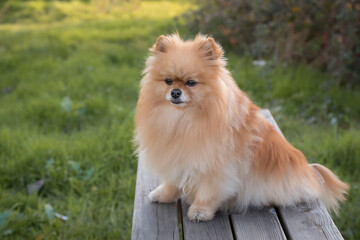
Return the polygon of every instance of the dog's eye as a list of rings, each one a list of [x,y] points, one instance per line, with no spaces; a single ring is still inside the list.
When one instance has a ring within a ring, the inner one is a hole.
[[[171,78],[167,78],[166,77],[165,82],[167,85],[171,85],[173,82]]]
[[[189,80],[185,83],[186,85],[187,86],[192,87],[196,85],[198,83],[193,80]]]

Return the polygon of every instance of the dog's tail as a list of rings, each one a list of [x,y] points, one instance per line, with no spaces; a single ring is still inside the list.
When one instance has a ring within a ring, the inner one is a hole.
[[[345,195],[348,192],[349,186],[348,184],[343,182],[334,174],[327,168],[322,165],[318,164],[310,164],[310,165],[318,177],[321,184],[322,192],[320,199],[324,204],[327,209],[333,211],[337,214],[338,213],[339,203],[346,200]]]

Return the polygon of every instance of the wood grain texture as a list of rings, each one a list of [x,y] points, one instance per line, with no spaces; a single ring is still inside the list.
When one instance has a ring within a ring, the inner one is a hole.
[[[240,240],[245,240],[252,239],[261,240],[286,239],[285,235],[283,231],[279,220],[276,213],[275,209],[271,207],[265,207],[263,208],[251,208],[247,210],[244,214],[232,214],[231,219],[235,235],[235,239]]]
[[[213,220],[206,222],[201,222],[197,223],[191,222],[187,216],[187,212],[189,207],[185,202],[186,201],[181,201],[182,217],[184,240],[198,240],[202,239],[211,240],[229,240],[233,239],[229,217],[230,216],[219,213],[216,214]]]
[[[296,206],[292,207],[280,207],[279,212],[283,223],[287,233],[291,239],[307,240],[310,239],[323,239],[334,240],[343,239],[340,233],[323,204],[322,204],[320,200],[316,200],[311,202],[301,203]]]
[[[133,213],[132,240],[171,240],[169,239],[179,240],[179,230],[177,212],[177,207],[176,203],[168,204],[151,203],[148,197],[149,192],[158,186],[159,183],[158,178],[145,169],[140,158],[138,164],[137,180],[135,194],[134,212]]]

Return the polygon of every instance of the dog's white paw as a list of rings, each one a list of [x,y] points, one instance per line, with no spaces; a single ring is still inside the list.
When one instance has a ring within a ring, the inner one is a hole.
[[[188,218],[193,222],[207,221],[212,220],[215,214],[216,213],[212,210],[204,208],[194,207],[196,206],[191,206],[188,211]]]
[[[151,191],[148,196],[151,202],[160,202],[161,196],[161,191],[158,186],[156,189]]]
[[[148,196],[151,202],[167,203],[174,202],[176,199],[177,201],[177,191],[176,191],[173,189],[169,189],[169,187],[165,187],[164,185],[160,185],[154,190],[150,192]]]

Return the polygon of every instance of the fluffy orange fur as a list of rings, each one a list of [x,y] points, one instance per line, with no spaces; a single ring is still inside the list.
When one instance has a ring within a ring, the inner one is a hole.
[[[247,95],[239,89],[226,67],[226,61],[223,56],[223,50],[213,39],[202,35],[197,35],[193,41],[183,41],[177,34],[168,36],[161,36],[150,50],[152,54],[147,60],[142,81],[136,113],[135,140],[140,161],[161,177],[162,184],[148,195],[151,200],[163,203],[171,202],[183,196],[190,205],[188,216],[192,221],[206,221],[212,219],[217,210],[237,207],[244,208],[251,206],[276,205],[280,206],[293,205],[299,202],[312,200],[319,197],[329,209],[337,210],[339,200],[343,201],[348,185],[340,181],[330,170],[318,164],[309,166],[303,154],[284,139],[258,112],[259,108],[251,102]],[[172,92],[174,88],[181,91],[181,103],[173,103]],[[190,79],[195,85],[187,84]]]

